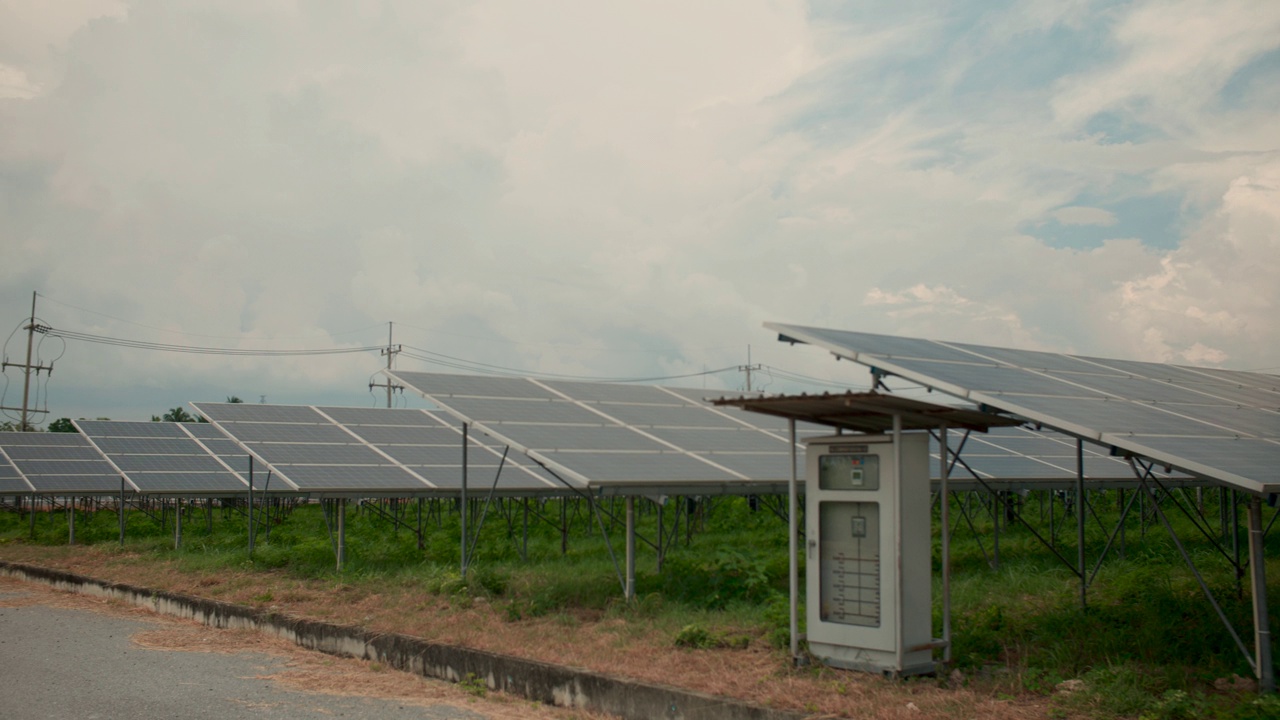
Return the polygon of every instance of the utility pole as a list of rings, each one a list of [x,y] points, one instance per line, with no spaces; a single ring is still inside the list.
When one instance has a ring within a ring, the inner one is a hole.
[[[48,325],[37,325],[35,314],[37,293],[33,290],[31,317],[28,325],[24,328],[28,333],[28,342],[26,352],[26,360],[24,364],[10,363],[5,359],[0,367],[19,367],[24,369],[24,386],[22,408],[0,406],[0,410],[17,411],[21,413],[19,431],[28,431],[33,429],[29,420],[31,414],[44,411],[30,409],[30,389],[33,370],[37,377],[42,370],[51,374],[52,365],[46,366],[42,364],[31,365],[34,341],[34,334],[38,332],[42,334],[51,329]]]
[[[393,322],[388,322],[388,346],[382,350],[380,354],[387,358],[387,370],[391,370],[394,356],[402,351],[402,346],[393,344]],[[392,408],[393,404],[392,395],[394,390],[403,390],[403,386],[392,383],[389,377],[385,383],[370,382],[369,388],[380,387],[386,387],[387,404],[387,408]]]
[[[746,378],[746,392],[752,392],[751,372],[762,370],[761,364],[751,364],[751,346],[747,345],[747,364],[737,366],[737,370],[745,372]]]

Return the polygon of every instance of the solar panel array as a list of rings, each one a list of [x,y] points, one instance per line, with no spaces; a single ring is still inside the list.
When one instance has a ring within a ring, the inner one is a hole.
[[[0,432],[0,449],[36,493],[63,495],[115,494],[121,491],[122,476],[80,433]],[[128,482],[126,489],[136,491],[137,487]]]
[[[247,474],[247,455],[218,431],[205,423],[177,423],[79,420],[72,422],[96,449],[143,493],[176,494],[210,496],[242,493],[248,489],[247,477],[242,477],[235,468],[240,468]]]
[[[192,406],[267,465],[291,487],[307,493],[456,494],[462,485],[462,430],[423,410],[199,403]],[[562,492],[565,486],[540,468],[510,457],[502,464],[502,448],[477,436],[470,438],[467,459],[468,489],[491,489],[504,494]]]
[[[1075,356],[769,323],[782,337],[820,346],[838,355],[948,393],[1009,412],[1081,437],[1254,492],[1280,492],[1275,468],[1280,467],[1280,378],[1274,375]]]
[[[727,408],[716,408],[702,400],[708,391],[650,386],[483,377],[395,371],[393,379],[417,391],[459,419],[469,422],[588,487],[677,492],[762,492],[787,481],[791,476],[787,423],[783,419]],[[804,437],[830,433],[829,428],[801,423],[797,433]]]

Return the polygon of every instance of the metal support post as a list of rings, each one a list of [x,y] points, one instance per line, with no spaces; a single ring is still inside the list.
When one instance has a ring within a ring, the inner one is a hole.
[[[181,548],[182,534],[182,498],[177,498],[175,502],[176,504],[174,538],[174,549],[177,550]]]
[[[560,498],[560,519],[561,541],[561,551],[563,556],[567,555],[568,535],[569,528],[568,523],[568,498]]]
[[[1075,533],[1076,555],[1079,561],[1080,581],[1080,610],[1087,609],[1089,588],[1088,571],[1084,565],[1084,440],[1076,437],[1075,442]]]
[[[993,491],[988,494],[992,501],[990,506],[993,523],[993,540],[992,569],[998,571],[1000,562],[1000,512],[997,510],[1000,504],[999,491]]]
[[[948,665],[952,660],[951,639],[951,577],[950,552],[949,471],[948,429],[945,424],[940,427],[939,437],[940,449],[941,536],[942,568],[942,596],[943,607],[942,618],[943,662]]]
[[[800,660],[799,646],[799,631],[798,608],[799,586],[798,537],[798,486],[796,432],[796,423],[794,418],[788,418],[791,469],[788,488],[788,508],[790,609],[789,626],[791,656],[794,663]],[[680,516],[677,511],[677,523]]]
[[[125,542],[125,480],[123,476],[121,478],[121,486],[118,505],[119,542],[122,548]]]
[[[1272,652],[1267,603],[1267,590],[1265,578],[1265,560],[1263,542],[1263,528],[1261,510],[1261,498],[1255,495],[1250,498],[1248,516],[1250,565],[1252,581],[1252,598],[1255,634],[1255,663],[1261,692],[1272,693],[1276,691],[1274,668],[1272,664]]]
[[[1118,549],[1120,558],[1124,559],[1126,555],[1125,532],[1125,523],[1126,515],[1122,513],[1119,529],[1119,544]],[[1122,512],[1125,507],[1125,490],[1122,488],[1118,490],[1118,499],[1117,506]]]
[[[635,496],[627,496],[625,500],[626,542],[626,577],[624,598],[626,602],[634,602],[636,595],[635,589],[636,543],[635,520]]]
[[[75,497],[73,496],[69,498],[67,510],[68,514],[68,522],[69,542],[70,546],[75,544]]]
[[[1076,504],[1078,555],[1078,569],[1080,581],[1080,601],[1082,610],[1087,608],[1087,590],[1088,584],[1085,551],[1085,513],[1086,509],[1084,493],[1083,440],[1076,438]]]
[[[247,515],[248,519],[248,552],[251,559],[254,550],[255,536],[254,509],[253,487],[254,479],[254,460],[252,455],[249,455],[249,476],[248,499]]]
[[[467,549],[468,543],[468,500],[467,496],[468,474],[468,424],[464,422],[462,426],[462,471],[460,517],[461,515],[461,544],[460,571],[462,579],[466,580],[468,565]]]
[[[338,515],[337,519],[338,537],[336,559],[336,563],[338,572],[342,572],[345,562],[345,519],[347,508],[347,498],[342,498],[338,500]]]
[[[892,417],[893,427],[893,477],[900,478],[894,485],[893,513],[902,513],[903,501],[902,485],[903,459],[902,445],[903,429],[902,415],[895,413]],[[901,522],[894,522],[895,584],[895,596],[900,603],[904,597],[903,562],[903,534]],[[900,669],[905,665],[905,648],[903,619],[900,613],[895,613],[895,631],[896,667]]]

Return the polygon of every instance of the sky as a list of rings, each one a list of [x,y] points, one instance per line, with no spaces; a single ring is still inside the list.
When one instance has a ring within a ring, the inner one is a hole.
[[[1280,3],[1254,0],[1030,0],[803,2],[780,0],[469,2],[397,1],[0,0],[0,314],[6,362],[23,363],[33,291],[39,323],[64,331],[170,345],[259,350],[360,349],[399,342],[398,369],[452,372],[498,367],[521,373],[600,378],[684,377],[663,382],[719,390],[743,388],[744,372],[702,373],[757,362],[753,387],[777,393],[867,386],[866,372],[815,349],[779,344],[764,321],[1128,359],[1267,371],[1280,367]],[[193,400],[377,406],[386,396],[367,387],[387,360],[376,350],[319,356],[266,357],[164,352],[37,336],[36,357],[55,368],[33,391],[49,416],[142,419]],[[6,367],[0,406],[21,404],[22,371]]]

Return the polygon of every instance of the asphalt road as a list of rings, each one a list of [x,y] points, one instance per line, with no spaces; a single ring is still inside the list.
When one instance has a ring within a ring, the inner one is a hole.
[[[14,607],[0,606],[0,717],[10,720],[89,719],[169,720],[178,717],[193,719],[334,718],[376,718],[390,720],[487,719],[482,702],[468,708],[438,702],[424,707],[385,699],[343,696],[290,690],[263,676],[282,670],[284,659],[253,652],[223,653],[154,650],[140,647],[129,640],[132,633],[157,627],[154,623],[38,604]],[[0,588],[0,602],[29,594],[25,591]]]

